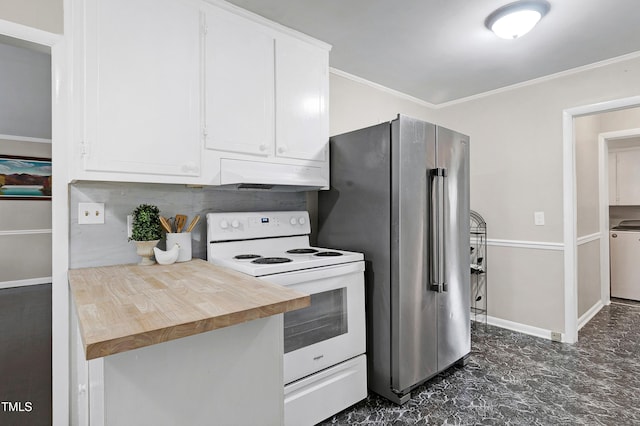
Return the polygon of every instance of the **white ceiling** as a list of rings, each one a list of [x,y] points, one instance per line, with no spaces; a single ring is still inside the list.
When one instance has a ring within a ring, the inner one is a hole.
[[[549,12],[532,32],[516,40],[501,40],[483,26],[486,16],[511,0],[227,0],[231,3],[331,44],[330,66],[337,69],[412,96],[432,104],[439,104],[628,54],[640,51],[640,0],[548,0],[551,5]]]

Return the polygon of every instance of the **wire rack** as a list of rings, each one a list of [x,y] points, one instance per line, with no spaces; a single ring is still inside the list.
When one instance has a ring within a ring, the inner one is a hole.
[[[471,209],[470,216],[470,262],[471,272],[470,276],[471,284],[471,316],[472,324],[482,324],[486,326],[487,322],[487,252],[487,228],[486,223],[482,216]]]

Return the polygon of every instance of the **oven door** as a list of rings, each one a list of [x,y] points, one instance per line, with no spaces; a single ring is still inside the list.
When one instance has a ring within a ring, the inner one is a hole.
[[[291,272],[262,277],[266,281],[285,286],[311,295],[310,307],[284,313],[284,383],[287,384],[299,379],[364,353],[366,349],[365,333],[364,280],[364,261]]]

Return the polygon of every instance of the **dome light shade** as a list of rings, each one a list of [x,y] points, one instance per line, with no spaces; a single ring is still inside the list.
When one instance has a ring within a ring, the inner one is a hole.
[[[520,1],[506,5],[496,10],[486,19],[485,23],[486,27],[493,31],[499,37],[505,39],[515,39],[529,32],[548,11],[551,8],[548,2],[542,0],[540,1]]]

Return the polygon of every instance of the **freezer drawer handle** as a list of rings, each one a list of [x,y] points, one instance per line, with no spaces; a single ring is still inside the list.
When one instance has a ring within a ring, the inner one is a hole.
[[[430,207],[428,210],[431,215],[430,231],[429,234],[431,255],[429,259],[429,290],[439,292],[447,291],[447,286],[444,282],[446,276],[445,271],[445,257],[444,214],[444,192],[445,186],[444,181],[447,175],[446,169],[442,168],[438,168],[429,170],[430,190]]]

